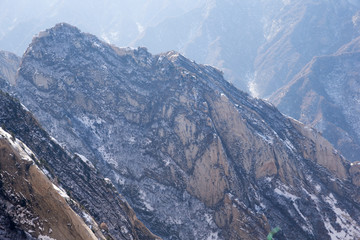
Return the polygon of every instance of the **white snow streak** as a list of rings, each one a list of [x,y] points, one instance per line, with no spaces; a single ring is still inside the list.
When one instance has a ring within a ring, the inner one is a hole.
[[[330,222],[328,218],[324,221],[325,226],[327,229],[331,238],[331,240],[354,239],[360,239],[360,228],[347,212],[343,210],[336,206],[337,202],[337,201],[331,192],[330,195],[324,199],[331,207],[334,212],[336,215],[336,223],[341,226],[341,231],[337,231]]]

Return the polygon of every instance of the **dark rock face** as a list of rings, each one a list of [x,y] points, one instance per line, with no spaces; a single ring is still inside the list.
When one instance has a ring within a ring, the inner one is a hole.
[[[83,157],[76,156],[72,157],[55,142],[40,126],[30,113],[25,110],[20,103],[16,101],[7,95],[1,92],[0,97],[0,106],[1,110],[0,119],[1,124],[7,131],[11,132],[29,147],[54,179],[59,182],[81,206],[88,214],[94,218],[98,225],[103,222],[108,226],[108,236],[117,239],[156,239],[156,236],[152,235],[135,216],[135,214],[124,199],[120,196],[111,183],[105,181],[101,174],[84,160]],[[85,217],[83,212],[79,206],[73,205],[74,209],[81,217]]]
[[[348,159],[352,161],[358,161],[360,152],[360,134],[359,130],[360,114],[360,83],[359,79],[360,53],[357,49],[359,43],[359,39],[355,39],[354,41],[341,47],[337,53],[333,55],[314,58],[288,85],[278,91],[271,97],[271,101],[283,112],[317,129]]]
[[[70,151],[77,152],[91,160],[102,173],[109,177],[133,208],[141,220],[155,233],[166,239],[264,239],[272,227],[280,226],[283,230],[276,236],[280,239],[304,239],[355,238],[360,237],[360,208],[359,187],[355,185],[357,173],[349,173],[350,163],[346,161],[316,132],[280,114],[272,105],[241,92],[224,80],[220,72],[212,67],[199,65],[174,52],[153,56],[143,48],[133,49],[121,49],[104,44],[95,37],[66,24],[60,24],[42,33],[33,41],[23,58],[14,90],[22,101],[37,117],[44,127]],[[59,174],[66,179],[67,166],[62,166],[64,170]],[[43,144],[34,144],[34,148],[40,148]],[[75,195],[79,188],[74,187],[72,191]]]

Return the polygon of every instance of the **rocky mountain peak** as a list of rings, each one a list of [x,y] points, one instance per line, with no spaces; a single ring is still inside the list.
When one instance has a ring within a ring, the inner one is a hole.
[[[67,39],[69,41],[73,40],[76,36],[80,36],[81,32],[78,28],[67,23],[58,23],[53,27],[41,32],[34,37],[33,42],[35,41],[39,41],[41,39],[45,37],[51,37],[55,40],[58,41],[65,40]]]
[[[359,188],[351,182],[359,175],[349,173],[350,164],[317,132],[283,115],[272,105],[238,90],[223,78],[222,73],[213,67],[198,64],[173,51],[153,56],[144,48],[133,49],[113,47],[88,34],[80,33],[71,39],[49,35],[34,41],[23,58],[15,91],[25,106],[33,112],[44,126],[63,146],[88,158],[115,186],[127,199],[139,218],[151,231],[165,239],[264,239],[272,227],[279,226],[283,229],[279,235],[281,239],[309,238],[326,239],[332,235],[358,237],[360,233],[358,228],[360,211],[349,206],[359,206]],[[341,210],[343,215],[336,214]]]

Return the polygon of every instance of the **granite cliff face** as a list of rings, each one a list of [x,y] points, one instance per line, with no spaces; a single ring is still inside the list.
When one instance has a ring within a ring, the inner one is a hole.
[[[359,171],[342,158],[331,145],[316,132],[296,121],[285,117],[273,106],[261,100],[253,98],[235,88],[223,79],[221,72],[210,66],[198,65],[173,51],[153,56],[143,48],[133,49],[121,49],[105,44],[92,35],[82,33],[76,28],[66,24],[60,24],[41,33],[35,38],[23,57],[13,90],[44,126],[69,151],[84,155],[107,177],[111,179],[117,189],[124,195],[139,217],[152,232],[166,239],[264,239],[272,227],[280,226],[283,230],[276,236],[280,239],[304,238],[309,239],[355,239],[360,236]]]
[[[359,130],[360,114],[360,84],[359,80],[360,52],[358,48],[360,43],[360,39],[358,38],[338,49],[336,53],[332,55],[314,58],[289,84],[275,93],[270,99],[281,111],[317,129],[348,159],[352,161],[359,161],[360,147],[360,134]]]
[[[81,228],[80,220],[74,220],[74,214],[64,202],[64,200],[55,199],[48,180],[39,172],[34,163],[40,167],[53,182],[64,189],[63,193],[68,203],[72,208],[92,230],[95,234],[97,239],[158,239],[136,217],[135,213],[124,199],[117,192],[111,182],[103,177],[84,156],[77,154],[72,155],[60,147],[56,141],[44,130],[27,110],[17,101],[8,95],[0,92],[0,125],[12,134],[12,138],[19,138],[29,149],[28,154],[34,162],[27,163],[18,158],[19,154],[23,157],[19,152],[9,149],[9,143],[5,141],[2,153],[4,157],[1,163],[3,189],[2,202],[2,211],[11,219],[10,230],[19,228],[25,231],[32,230],[32,234],[46,233],[55,239],[89,239]],[[22,226],[29,216],[16,212],[11,214],[10,210],[19,204],[24,211],[29,211],[30,217],[39,217],[38,221],[29,221],[35,225]],[[14,156],[10,164],[8,158],[9,154]],[[20,177],[24,177],[26,184],[22,186],[23,182]],[[58,221],[56,227],[54,221]],[[77,227],[79,231],[79,235],[76,231]],[[60,209],[65,207],[64,212]],[[68,213],[70,218],[66,219]],[[101,229],[101,225],[106,226]]]

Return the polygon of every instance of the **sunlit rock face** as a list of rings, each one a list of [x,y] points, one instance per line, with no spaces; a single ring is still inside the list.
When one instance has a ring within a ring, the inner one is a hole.
[[[35,37],[24,55],[13,90],[29,110],[33,112],[46,129],[69,151],[76,152],[88,158],[102,174],[111,179],[121,194],[127,199],[141,221],[154,233],[166,239],[264,239],[273,227],[280,226],[282,231],[277,235],[279,239],[328,239],[332,236],[347,236],[357,238],[360,234],[359,191],[353,174],[349,172],[350,164],[324,139],[315,131],[292,119],[285,117],[271,104],[251,97],[235,88],[224,79],[221,72],[212,67],[194,63],[174,51],[152,56],[145,48],[131,49],[114,47],[100,41],[95,37],[66,24],[59,24]]]

